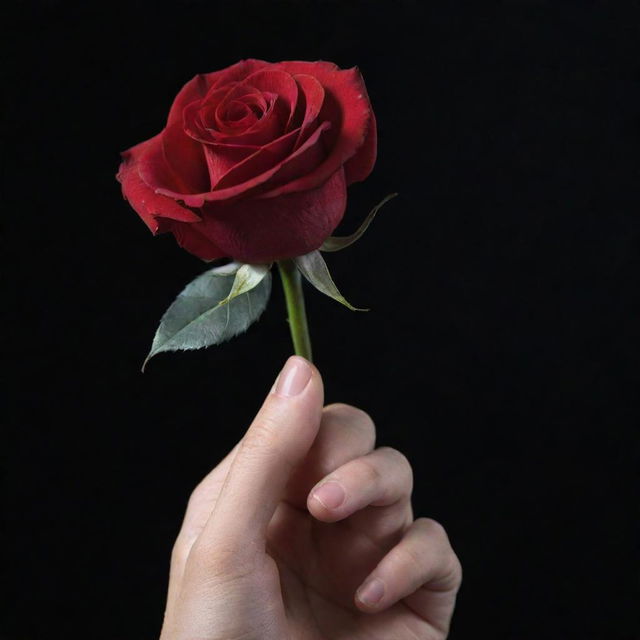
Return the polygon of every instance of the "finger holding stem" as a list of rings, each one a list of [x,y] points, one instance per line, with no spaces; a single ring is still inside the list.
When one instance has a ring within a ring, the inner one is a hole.
[[[290,328],[295,354],[312,361],[312,353],[304,300],[301,275],[293,260],[287,259],[278,262],[279,271],[281,276],[286,302]]]

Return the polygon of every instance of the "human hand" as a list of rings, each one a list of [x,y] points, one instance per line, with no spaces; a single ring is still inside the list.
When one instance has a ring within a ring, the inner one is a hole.
[[[375,426],[367,414],[353,407],[337,404],[323,408],[323,386],[318,370],[301,357],[290,357],[245,436],[193,492],[172,555],[168,598],[161,640],[442,640],[446,637],[461,579],[461,567],[442,526],[426,517],[414,520],[411,504],[412,470],[406,458],[393,448],[375,448]],[[371,579],[379,581],[369,594],[358,587]],[[344,489],[345,499],[339,504],[339,486]]]

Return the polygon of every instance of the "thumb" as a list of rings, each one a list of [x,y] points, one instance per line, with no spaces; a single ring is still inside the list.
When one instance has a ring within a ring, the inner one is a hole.
[[[214,509],[201,535],[201,544],[219,546],[228,550],[250,547],[255,548],[252,542],[261,544],[265,541],[267,527],[283,494],[292,471],[305,457],[316,437],[320,423],[323,404],[323,388],[321,376],[315,367],[302,357],[293,356],[288,359],[261,408],[239,445],[236,456],[230,468]]]

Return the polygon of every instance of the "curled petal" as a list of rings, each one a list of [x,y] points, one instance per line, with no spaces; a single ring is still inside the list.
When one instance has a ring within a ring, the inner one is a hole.
[[[293,77],[287,72],[277,69],[273,65],[266,69],[261,69],[255,72],[246,78],[245,83],[255,88],[264,93],[270,93],[278,96],[278,102],[281,106],[283,115],[286,115],[283,132],[290,129],[289,124],[294,114],[298,100],[298,85]]]
[[[251,129],[260,119],[250,104],[240,99],[230,100],[226,107],[222,118],[216,117],[217,128],[220,134],[235,135],[239,132],[243,132]]]
[[[301,147],[291,154],[291,149],[299,130],[293,131],[270,144],[263,147],[237,165],[233,166],[220,180],[213,191],[197,194],[187,194],[176,192],[170,189],[158,188],[156,192],[176,199],[183,200],[188,207],[201,208],[205,202],[219,202],[236,198],[254,193],[258,188],[267,186],[267,182],[289,163],[297,163],[299,158],[312,146],[318,144],[321,135],[331,127],[330,123],[326,122],[321,125]],[[263,197],[271,197],[271,191],[267,191]]]
[[[217,105],[221,103],[225,97],[234,87],[225,86],[211,91],[209,97],[205,100],[201,99],[195,100],[185,105],[182,117],[182,122],[185,133],[196,141],[206,143],[215,141],[214,135],[211,130],[206,119],[209,111],[213,111],[212,119],[215,118],[215,112]]]
[[[325,146],[323,143],[323,134],[331,128],[330,122],[324,122],[317,127],[301,146],[284,160],[280,164],[277,170],[270,179],[267,186],[270,189],[263,194],[256,197],[270,197],[270,193],[278,187],[278,185],[287,184],[296,179],[302,176],[307,175],[313,171],[320,165],[326,156]]]
[[[270,197],[311,189],[320,184],[348,161],[363,145],[370,128],[372,112],[363,79],[357,68],[341,71],[328,63],[282,62],[277,65],[293,74],[306,73],[314,75],[325,89],[325,98],[319,118],[323,121],[327,120],[334,125],[328,144],[329,154],[322,164],[312,173],[291,182],[270,192]],[[361,176],[363,172],[351,171]]]
[[[198,74],[184,85],[175,98],[170,109],[167,121],[167,127],[177,124],[181,124],[183,118],[182,114],[185,107],[189,104],[195,101],[200,100],[205,96],[210,86],[209,76],[213,74]]]
[[[181,122],[183,109],[191,102],[204,98],[208,91],[212,88],[223,86],[243,79],[258,69],[269,66],[267,62],[254,59],[247,59],[239,62],[225,69],[205,74],[199,74],[185,84],[175,98],[170,111],[167,124],[170,125],[176,122]]]
[[[214,116],[216,127],[220,132],[226,127],[227,119],[225,115],[232,103],[236,103],[247,106],[251,105],[256,108],[261,113],[265,113],[268,107],[267,101],[262,93],[253,87],[241,83],[237,83],[217,103],[208,100],[204,102],[214,107]]]
[[[285,136],[262,148],[243,162],[232,168],[218,183],[217,188],[224,190],[227,186],[240,185],[252,185],[252,183],[261,184],[275,175],[286,162],[291,161],[304,152],[302,147],[291,155],[298,131],[294,130]],[[327,123],[317,134],[313,140],[308,141],[306,146],[310,146],[316,142],[322,132],[329,127]]]
[[[158,145],[160,136],[135,146],[122,154],[123,159],[117,177],[122,186],[123,195],[154,234],[162,230],[162,217],[183,222],[191,223],[200,221],[200,217],[171,198],[158,194],[144,182],[139,171],[139,161],[153,144]]]
[[[204,152],[208,167],[211,185],[213,187],[219,182],[220,178],[237,165],[241,163],[250,156],[258,151],[261,147],[245,145],[212,143],[203,146]]]
[[[209,189],[211,184],[207,169],[202,145],[194,140],[185,133],[181,124],[177,123],[170,126],[161,134],[164,160],[171,173],[174,184],[178,185],[178,191],[186,193],[198,193]]]
[[[224,86],[233,83],[243,81],[256,71],[263,68],[272,66],[272,63],[257,59],[244,59],[224,69],[206,74],[207,81],[210,87],[215,88]]]
[[[282,123],[284,117],[278,106],[279,96],[266,93],[261,96],[269,98],[261,118],[257,119],[254,117],[253,125],[243,130],[230,130],[227,122],[219,122],[219,132],[212,132],[212,137],[216,141],[234,144],[239,144],[259,146],[264,145],[282,136],[283,127]],[[225,98],[224,107],[231,102]],[[247,95],[242,97],[246,99]]]
[[[244,160],[233,166],[219,179],[213,191],[196,194],[187,194],[160,187],[157,192],[178,199],[182,199],[188,206],[196,208],[202,207],[205,202],[219,201],[244,195],[267,182],[277,171],[280,167],[281,162],[289,156],[297,135],[295,130],[258,149]],[[209,158],[209,167],[215,162],[213,158]],[[208,155],[216,152],[212,150]]]
[[[375,164],[377,153],[377,127],[374,113],[371,110],[371,116],[364,143],[363,143],[354,156],[347,161],[344,166],[347,185],[366,179],[372,171]]]
[[[303,111],[300,115],[300,133],[295,148],[299,147],[313,131],[315,126],[324,101],[325,93],[323,87],[313,76],[306,74],[296,74],[294,78],[298,84],[301,98],[299,101],[299,107],[303,107]]]
[[[157,193],[161,193],[162,188],[168,191],[162,194],[175,199],[182,199],[186,201],[186,195],[192,192],[191,188],[199,183],[201,187],[209,188],[209,182],[206,177],[206,160],[201,156],[201,166],[194,166],[187,147],[179,147],[177,155],[172,156],[173,166],[169,164],[163,143],[164,132],[146,142],[144,151],[137,160],[140,176],[145,183]],[[179,167],[181,160],[188,164],[179,171],[172,168]],[[193,175],[187,177],[185,169],[193,169]],[[172,127],[170,134],[176,130]],[[172,194],[180,194],[177,198]]]

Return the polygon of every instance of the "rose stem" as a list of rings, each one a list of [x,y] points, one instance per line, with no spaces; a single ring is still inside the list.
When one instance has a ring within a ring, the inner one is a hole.
[[[279,271],[281,276],[287,306],[288,318],[295,354],[312,361],[312,350],[305,308],[304,298],[301,275],[293,260],[287,259],[278,262]]]

